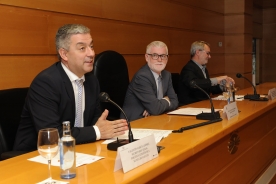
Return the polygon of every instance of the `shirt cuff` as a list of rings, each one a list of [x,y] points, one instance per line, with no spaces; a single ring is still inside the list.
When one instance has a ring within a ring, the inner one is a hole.
[[[98,127],[95,125],[93,127],[96,133],[96,140],[100,140],[101,136],[101,134]]]
[[[218,82],[216,78],[210,78],[211,82],[211,85],[214,86],[218,84]]]
[[[165,98],[161,98],[164,99],[169,103],[169,107],[170,105],[171,104],[169,100]]]

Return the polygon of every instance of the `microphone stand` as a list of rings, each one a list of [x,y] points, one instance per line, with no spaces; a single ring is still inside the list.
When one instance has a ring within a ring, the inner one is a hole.
[[[197,115],[196,114],[196,119],[207,120],[214,120],[219,119],[223,120],[220,117],[220,115],[218,111],[216,112],[215,113],[214,107],[212,101],[210,97],[205,90],[204,90],[197,85],[198,84],[193,83],[193,86],[199,89],[207,95],[210,101],[211,107],[211,113],[205,113],[203,112]]]
[[[254,91],[254,94],[248,94],[244,96],[244,99],[248,99],[253,100],[258,99],[261,97],[259,96],[261,95],[257,94],[255,86],[254,87],[253,83],[250,82],[249,79],[248,79],[243,76],[240,76],[245,79],[250,83],[251,83],[252,86]]]
[[[181,133],[185,130],[187,130],[195,128],[206,125],[221,121],[222,121],[222,117],[221,119],[220,116],[219,112],[215,112],[214,107],[212,101],[210,97],[205,90],[204,90],[198,86],[195,82],[196,81],[191,81],[190,84],[191,87],[195,88],[195,87],[199,89],[207,95],[210,101],[211,107],[211,113],[202,113],[197,115],[196,118],[197,119],[210,120],[205,122],[204,122],[188,126],[182,127],[181,128],[177,130],[174,130],[171,132],[176,133]]]
[[[117,136],[117,140],[108,144],[107,146],[108,150],[117,151],[117,148],[124,145],[132,142],[135,141],[133,137],[133,134],[131,128],[130,123],[125,113],[118,104],[117,104],[109,98],[106,100],[111,103],[117,107],[121,111],[125,118],[127,122],[129,131],[128,132],[128,140],[125,139],[119,140]]]
[[[259,93],[258,95],[255,87],[251,81],[245,77],[243,76],[239,73],[237,73],[236,76],[238,78],[243,78],[247,80],[252,86],[254,90],[254,94],[248,94],[244,96],[244,99],[249,99],[251,101],[268,101],[268,98],[262,97],[264,98],[261,98]]]
[[[119,140],[117,136],[117,140],[108,144],[107,146],[108,150],[115,151],[117,151],[118,147],[122,146],[135,141],[138,140],[133,138],[133,134],[131,128],[130,123],[125,113],[121,107],[109,98],[108,94],[104,92],[102,92],[101,94],[100,92],[99,98],[101,102],[109,102],[116,106],[123,114],[127,122],[129,130],[128,135],[128,140],[125,139]],[[157,151],[159,154],[161,150],[165,148],[162,146],[157,146]]]

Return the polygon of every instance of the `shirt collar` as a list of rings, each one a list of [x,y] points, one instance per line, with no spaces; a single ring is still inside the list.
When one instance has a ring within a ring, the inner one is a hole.
[[[200,67],[201,71],[202,70],[204,69],[205,71],[206,65],[203,65],[199,64],[196,62],[192,60],[196,65]]]
[[[61,64],[65,72],[69,78],[71,82],[76,81],[74,80],[82,79],[84,83],[85,79],[84,75],[80,78],[77,76],[72,72],[61,62]]]
[[[156,81],[158,79],[159,75],[155,72],[151,70],[152,73]],[[161,74],[160,75],[162,78]]]

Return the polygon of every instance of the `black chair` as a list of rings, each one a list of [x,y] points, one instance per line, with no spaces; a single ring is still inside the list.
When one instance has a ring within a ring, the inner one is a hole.
[[[117,52],[109,50],[96,55],[94,65],[93,73],[98,79],[101,91],[101,92],[105,92],[109,94],[111,100],[118,104],[121,108],[123,105],[125,96],[129,83],[129,78],[127,65],[125,60],[123,56]],[[109,114],[107,119],[112,120],[119,119],[120,115],[120,110],[111,103],[101,103],[102,110],[107,109],[109,110]]]
[[[16,134],[20,120],[22,111],[25,101],[26,95],[27,97],[28,88],[13,88],[15,89],[10,89],[0,90],[0,160],[2,160],[6,159],[26,153],[26,151],[11,151],[13,150],[13,146],[15,139]]]
[[[179,85],[179,81],[180,75],[179,73],[171,73],[172,78],[172,82],[175,93],[178,94]]]

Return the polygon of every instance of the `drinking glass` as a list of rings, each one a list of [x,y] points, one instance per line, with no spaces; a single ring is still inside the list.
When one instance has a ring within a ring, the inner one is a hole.
[[[59,137],[58,130],[55,128],[47,128],[45,129],[41,129],[38,134],[38,139],[37,143],[38,151],[42,157],[46,158],[48,161],[49,178],[45,184],[51,184],[56,182],[52,181],[51,172],[51,159],[57,155],[59,146]]]
[[[232,96],[230,91],[225,91],[227,92],[223,92],[223,95],[225,99],[226,99],[228,104],[230,103],[230,100],[231,96]]]

